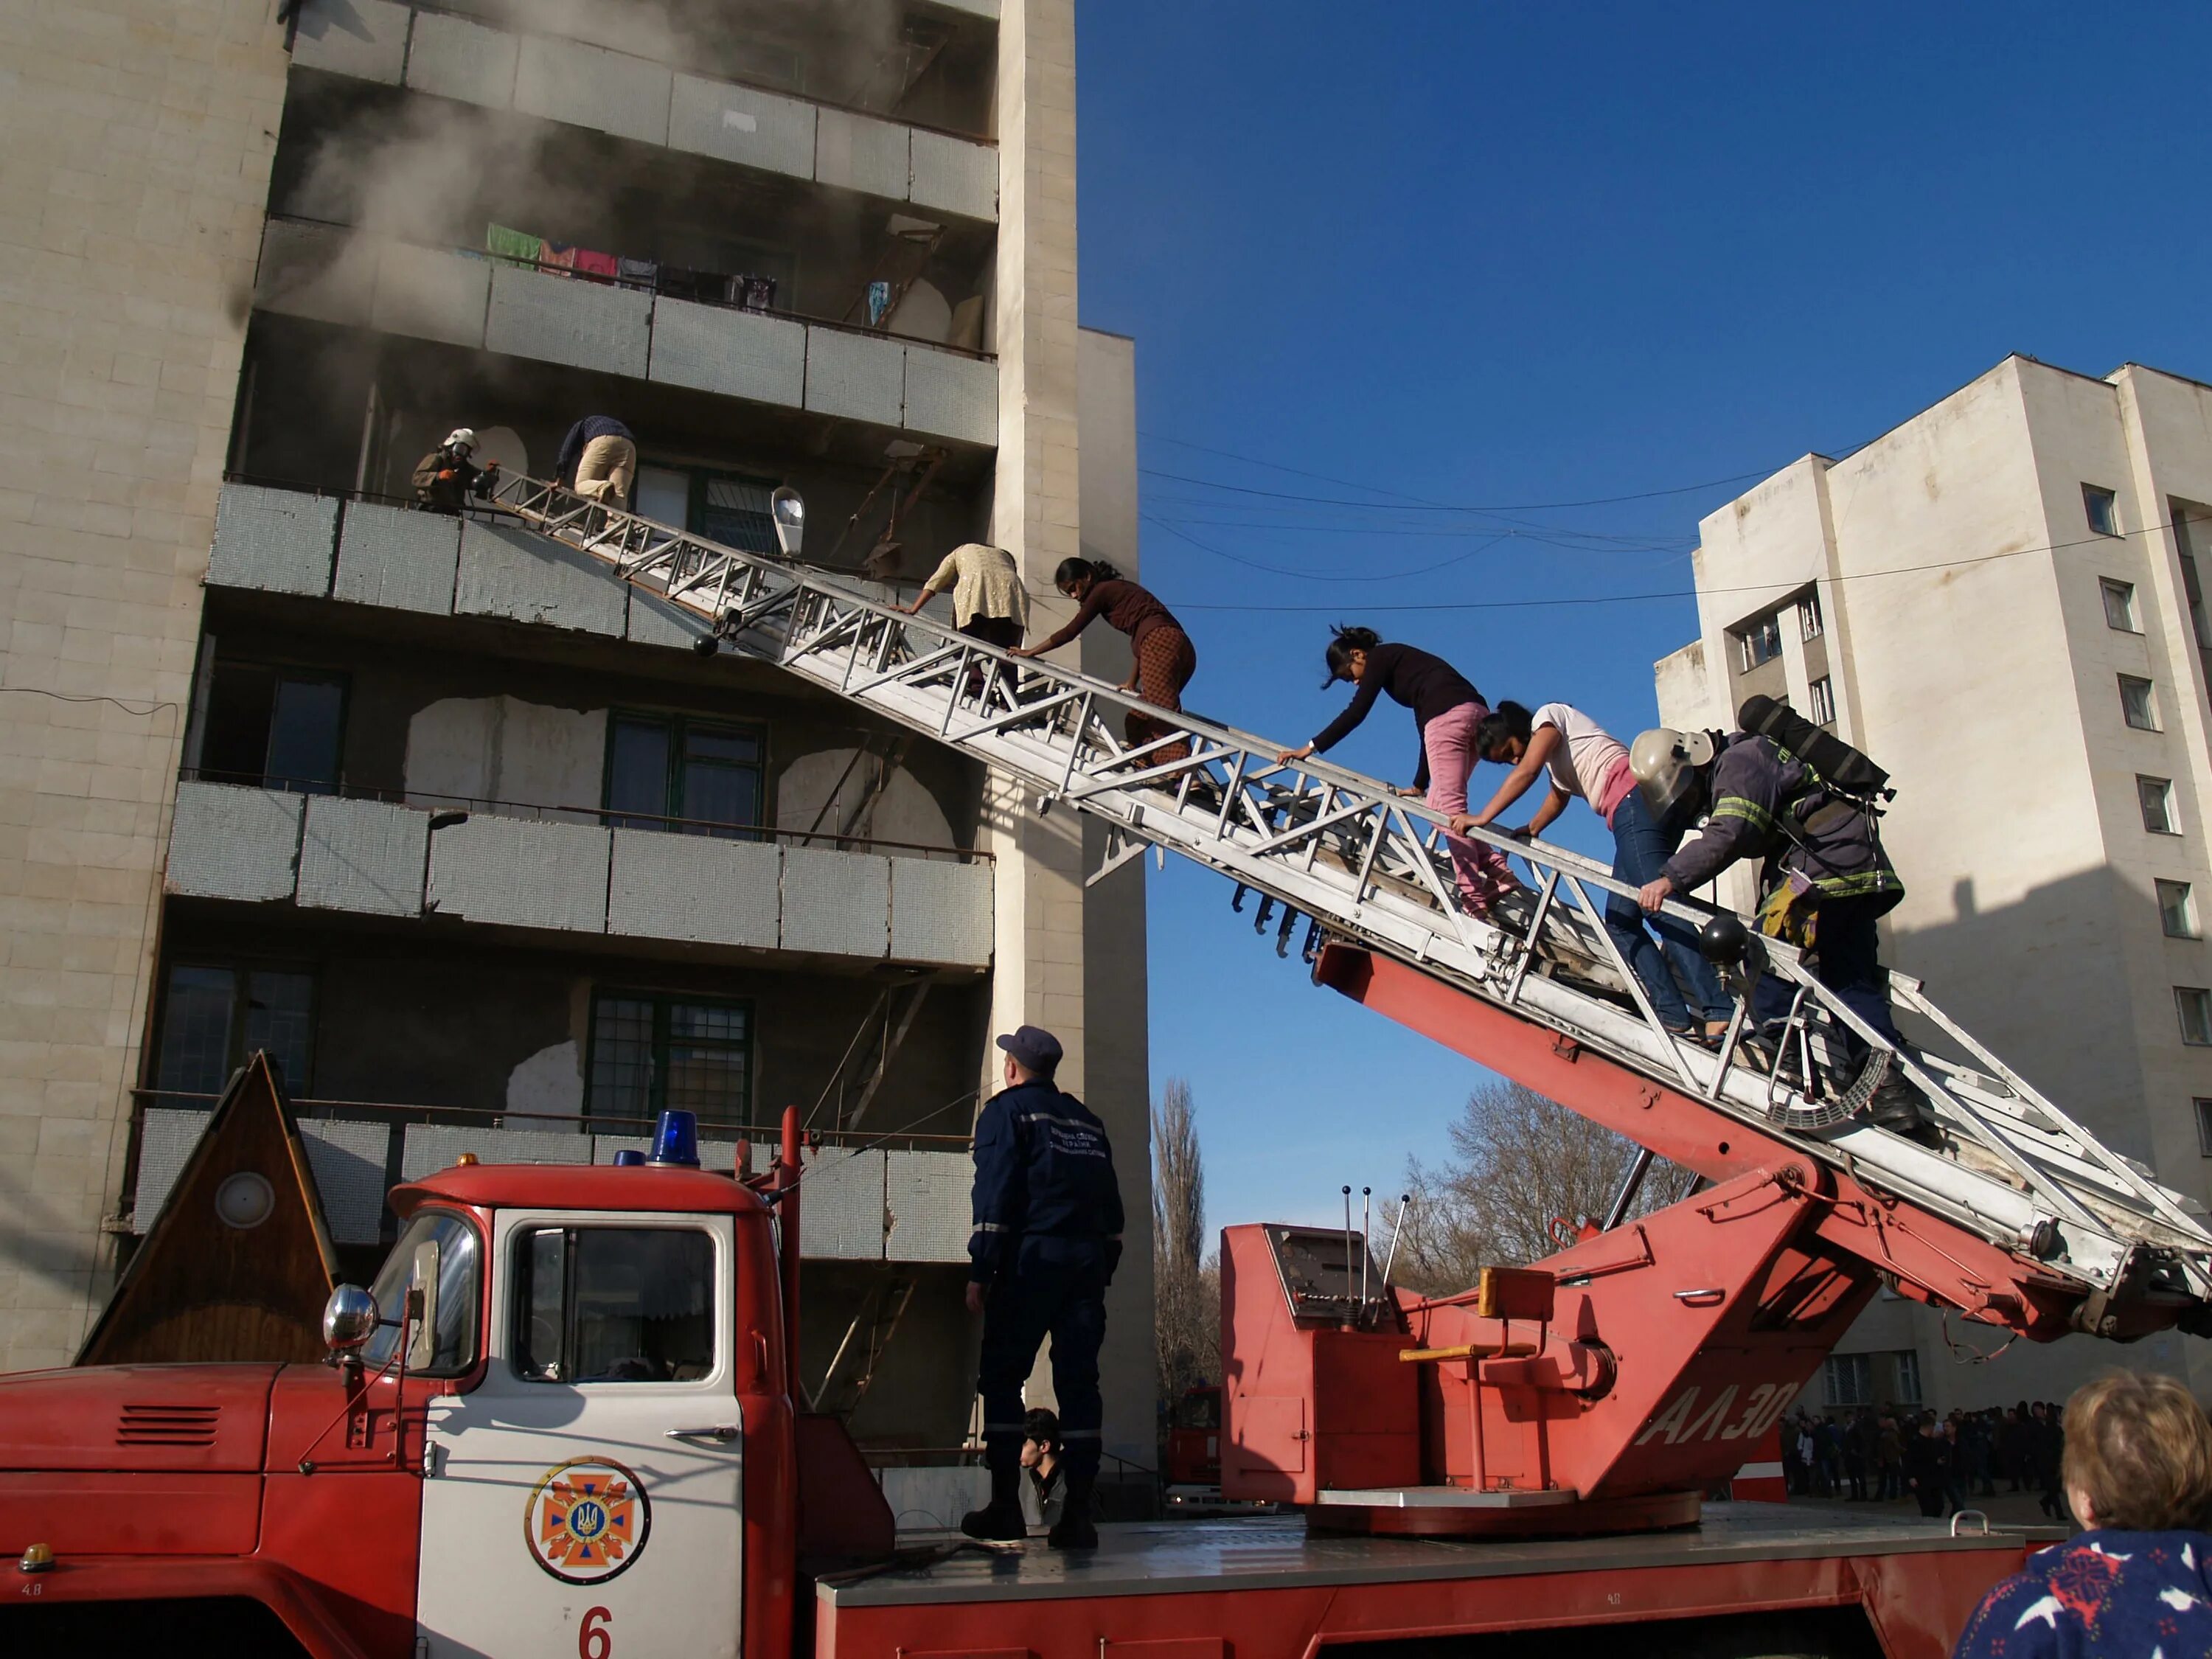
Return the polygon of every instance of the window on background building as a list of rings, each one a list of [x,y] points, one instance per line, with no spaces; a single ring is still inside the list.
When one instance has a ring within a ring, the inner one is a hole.
[[[1828,726],[1834,724],[1836,716],[1832,681],[1827,676],[1811,681],[1808,689],[1808,716],[1815,725]]]
[[[217,662],[210,677],[200,747],[199,770],[211,780],[310,793],[334,793],[339,777],[346,683],[342,677],[251,664]]]
[[[2105,535],[2118,535],[2115,492],[2084,483],[2082,491],[2086,514],[2089,526],[2095,533]]]
[[[1923,1398],[1918,1356],[1915,1350],[1895,1351],[1891,1356],[1895,1387],[1894,1398],[1901,1403],[1917,1404]]]
[[[1855,1407],[1874,1403],[1872,1355],[1864,1353],[1830,1355],[1826,1363],[1825,1381],[1827,1402],[1831,1407]]]
[[[2141,811],[2145,830],[2156,834],[2179,834],[2173,811],[2172,783],[2167,780],[2139,775],[2136,779]]]
[[[1796,602],[1796,611],[1801,639],[1808,641],[1820,637],[1825,629],[1818,592],[1808,592]]]
[[[315,1001],[313,975],[296,969],[176,963],[171,967],[166,984],[156,1070],[157,1090],[188,1095],[219,1095],[231,1074],[254,1051],[266,1049],[277,1064],[283,1085],[295,1097],[308,1092]]]
[[[2212,1046],[2212,989],[2176,986],[2174,992],[2183,1042],[2191,1046]]]
[[[2135,729],[2156,732],[2160,730],[2154,702],[2153,681],[2122,673],[2118,679],[2124,715],[2127,725]]]
[[[755,839],[763,823],[764,739],[759,729],[684,717],[621,714],[611,720],[604,801],[611,826],[669,830],[731,838]]]
[[[2109,628],[2117,631],[2140,632],[2136,612],[2135,588],[2133,584],[2104,577],[2100,583],[2106,617]]]
[[[2194,904],[2191,885],[2187,883],[2158,879],[2154,883],[2163,931],[2167,937],[2194,939],[2199,936],[2199,928]]]
[[[2212,1099],[2199,1097],[2194,1101],[2201,1154],[2212,1158]]]
[[[677,998],[643,993],[597,993],[593,1002],[587,1114],[597,1116],[650,1119],[664,1109],[685,1109],[697,1114],[702,1122],[743,1126],[750,1121],[750,1006],[742,1003]]]
[[[1742,671],[1747,672],[1779,656],[1782,649],[1781,630],[1778,615],[1769,615],[1745,624],[1737,634]]]

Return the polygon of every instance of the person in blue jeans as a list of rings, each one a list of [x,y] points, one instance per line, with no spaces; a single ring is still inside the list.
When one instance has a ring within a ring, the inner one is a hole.
[[[1468,827],[1488,827],[1548,773],[1549,792],[1524,829],[1503,833],[1532,838],[1557,820],[1572,799],[1583,798],[1611,829],[1615,841],[1614,879],[1637,890],[1658,876],[1683,837],[1686,823],[1656,820],[1637,788],[1627,749],[1583,712],[1562,702],[1547,703],[1533,711],[1509,700],[1478,724],[1474,750],[1483,759],[1513,769],[1482,811],[1454,817],[1453,832],[1463,835]],[[1602,923],[1639,981],[1660,1020],[1671,1032],[1711,1046],[1726,1033],[1732,1006],[1716,969],[1699,951],[1692,929],[1664,915],[1647,919],[1660,938],[1656,944],[1636,899],[1613,893],[1606,905]]]

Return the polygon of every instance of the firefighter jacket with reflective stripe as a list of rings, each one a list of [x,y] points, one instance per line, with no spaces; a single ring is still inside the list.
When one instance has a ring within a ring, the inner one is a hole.
[[[1698,836],[1679,849],[1663,870],[1678,893],[1705,885],[1726,867],[1749,857],[1761,860],[1763,889],[1784,880],[1818,898],[1876,896],[1884,912],[1903,898],[1905,888],[1881,846],[1874,818],[1863,806],[1832,793],[1798,759],[1765,738],[1740,733],[1731,736],[1714,764],[1709,820]]]
[[[971,1279],[982,1284],[1012,1266],[1024,1236],[1045,1236],[1097,1241],[1116,1257],[1125,1215],[1103,1124],[1080,1101],[1044,1081],[1034,1080],[1002,1091],[988,1103],[976,1122],[974,1142],[973,1231],[970,1237]]]

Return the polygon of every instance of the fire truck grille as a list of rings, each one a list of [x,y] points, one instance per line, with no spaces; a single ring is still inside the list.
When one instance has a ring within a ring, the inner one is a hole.
[[[210,1407],[145,1405],[125,1405],[121,1411],[116,1441],[121,1446],[209,1447],[215,1444],[218,1408]]]

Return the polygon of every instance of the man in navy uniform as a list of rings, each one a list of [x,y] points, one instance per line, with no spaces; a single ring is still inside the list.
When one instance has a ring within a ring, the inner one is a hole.
[[[980,1540],[1021,1540],[1026,1534],[1019,1493],[1027,1419],[1023,1389],[1042,1340],[1050,1335],[1066,1480],[1066,1505],[1048,1539],[1055,1548],[1091,1548],[1097,1542],[1090,1508],[1102,1450],[1098,1356],[1105,1328],[1104,1293],[1121,1255],[1124,1213],[1107,1135],[1099,1119],[1052,1081],[1063,1049],[1050,1032],[1027,1024],[995,1040],[1004,1054],[1005,1089],[988,1102],[976,1121],[969,1309],[984,1314],[979,1382],[992,1492],[990,1504],[963,1517],[963,1531]]]

